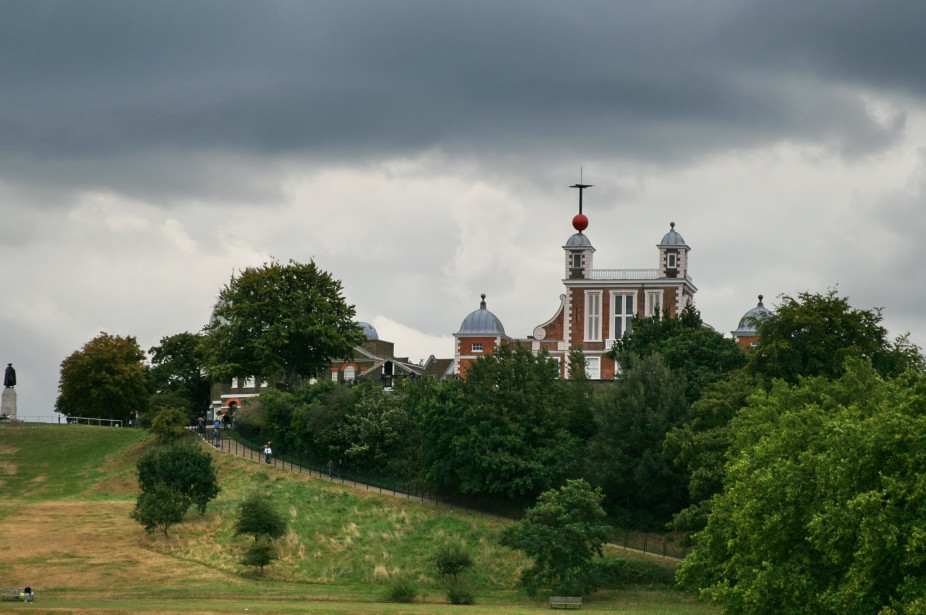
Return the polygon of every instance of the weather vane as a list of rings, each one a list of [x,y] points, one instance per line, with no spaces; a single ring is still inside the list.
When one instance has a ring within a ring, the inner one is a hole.
[[[588,227],[588,218],[583,213],[583,194],[585,189],[592,187],[592,185],[582,183],[582,170],[580,167],[580,182],[569,187],[576,188],[579,190],[579,213],[573,219],[573,227],[580,233]]]

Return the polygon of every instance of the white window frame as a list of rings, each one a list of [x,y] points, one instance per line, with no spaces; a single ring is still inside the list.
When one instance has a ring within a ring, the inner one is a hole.
[[[667,262],[666,264],[668,269],[674,269],[678,268],[678,254],[673,252],[667,254]]]
[[[483,343],[479,342],[481,343],[472,343],[471,346],[471,352],[475,354],[476,353],[482,353],[484,352],[483,347]]]
[[[600,291],[585,291],[585,323],[584,340],[587,342],[597,342],[602,341],[602,297],[603,293]]]
[[[572,254],[572,262],[571,264],[573,269],[582,269],[582,255],[579,251]]]
[[[645,315],[648,317],[655,316],[661,319],[663,302],[663,293],[662,289],[657,291],[646,291],[645,296]]]
[[[246,378],[244,382],[244,388],[255,388],[255,377],[251,376],[251,377]]]
[[[557,377],[562,377],[562,362],[563,360],[561,356],[554,356],[548,355],[548,358],[555,360],[557,363]]]
[[[238,378],[234,376],[231,380],[231,384],[229,388],[234,389],[238,388]]]
[[[610,296],[611,302],[610,319],[611,317],[611,335],[614,340],[620,340],[628,329],[632,329],[631,321],[637,312],[637,296],[636,292],[623,292],[613,291]],[[623,312],[626,306],[626,298],[631,297],[631,309],[629,315]],[[620,314],[616,313],[619,306],[622,310]]]
[[[338,370],[336,369],[332,369],[331,372],[331,380],[334,382],[338,382]]]
[[[601,380],[601,356],[586,356],[585,361],[585,366],[586,376],[591,380]]]

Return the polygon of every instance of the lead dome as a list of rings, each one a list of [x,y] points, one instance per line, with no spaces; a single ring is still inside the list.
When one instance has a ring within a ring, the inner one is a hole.
[[[463,321],[457,335],[505,335],[505,330],[500,320],[491,312],[486,307],[485,296],[484,292],[481,296],[480,308],[470,313]]]
[[[687,246],[684,239],[675,229],[675,222],[670,222],[670,230],[662,239],[659,245],[661,247],[678,247]]]
[[[740,320],[737,330],[732,333],[736,336],[744,336],[755,335],[759,324],[772,313],[763,305],[763,295],[758,295],[759,300],[757,306],[746,312]]]
[[[364,322],[360,322],[357,324],[361,327],[363,334],[368,341],[374,341],[379,340],[378,334],[376,330],[370,323]]]

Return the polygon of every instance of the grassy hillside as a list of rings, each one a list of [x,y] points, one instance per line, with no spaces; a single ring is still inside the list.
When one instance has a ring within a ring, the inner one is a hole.
[[[419,608],[449,609],[429,560],[437,546],[449,537],[465,541],[476,560],[472,577],[480,605],[503,605],[513,613],[543,607],[542,601],[525,598],[515,587],[519,569],[527,563],[520,554],[496,545],[501,523],[349,488],[214,452],[222,492],[202,516],[193,512],[165,538],[162,534],[147,535],[129,516],[136,498],[135,461],[150,445],[143,430],[64,425],[0,425],[0,576],[5,586],[33,585],[42,599],[35,607],[52,604],[83,605],[83,612],[199,612],[205,599],[216,612],[243,611],[241,600],[286,600],[286,612],[370,612],[394,574],[411,574],[425,596],[415,606],[377,605],[376,612],[435,612]],[[282,557],[260,577],[238,564],[241,548],[251,539],[233,536],[234,510],[245,494],[256,489],[290,517],[291,531],[279,541]],[[674,592],[633,591],[598,596],[601,607],[620,605],[628,613],[694,613],[715,612]],[[294,608],[294,598],[324,603],[306,611]],[[161,609],[163,600],[180,601],[180,607]],[[217,600],[229,600],[225,607],[217,606]],[[350,604],[366,605],[351,611]]]

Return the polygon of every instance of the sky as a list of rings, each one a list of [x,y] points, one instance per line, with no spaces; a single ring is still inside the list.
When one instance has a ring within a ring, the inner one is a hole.
[[[926,36],[926,3],[918,1],[591,1],[164,1],[23,0],[0,3],[0,364],[14,363],[20,417],[53,418],[62,361],[101,332],[134,337],[145,351],[168,335],[202,330],[222,287],[235,273],[273,260],[315,263],[339,279],[358,316],[411,360],[453,356],[453,334],[483,294],[509,335],[524,338],[556,312],[563,289],[563,245],[572,232],[579,180],[595,185],[583,197],[597,268],[653,268],[670,221],[691,247],[689,272],[699,290],[695,300],[705,322],[727,335],[762,293],[771,309],[786,295],[835,289],[858,309],[881,308],[891,337],[909,332],[913,343],[926,345],[926,269],[917,255],[926,230]]]

